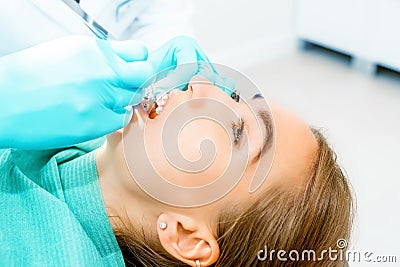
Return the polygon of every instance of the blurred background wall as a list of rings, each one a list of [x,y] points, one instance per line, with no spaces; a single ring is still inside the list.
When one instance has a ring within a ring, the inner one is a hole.
[[[286,51],[293,48],[293,4],[292,0],[251,0],[247,1],[241,0],[226,1],[222,0],[205,0],[194,2],[195,13],[193,19],[193,24],[196,36],[203,47],[209,55],[212,60],[234,67],[244,67],[261,62],[265,59],[276,56],[278,51]]]
[[[400,0],[244,0],[203,0],[194,2],[193,25],[199,42],[213,61],[237,68],[250,77],[260,88],[269,101],[275,102],[297,114],[310,124],[323,130],[338,155],[338,160],[350,179],[356,197],[357,211],[353,237],[350,243],[352,249],[363,252],[373,252],[371,261],[349,262],[350,266],[382,266],[382,263],[373,262],[375,256],[385,255],[397,257],[395,263],[387,263],[383,266],[400,266],[399,242],[400,238],[400,192],[400,75],[396,66],[400,66]]]

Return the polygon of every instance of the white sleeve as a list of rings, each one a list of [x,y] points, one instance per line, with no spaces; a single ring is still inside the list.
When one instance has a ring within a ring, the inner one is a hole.
[[[152,1],[146,0],[150,2],[147,8],[142,11],[132,23],[130,26],[130,30],[126,36],[127,39],[133,39],[143,41],[147,46],[150,51],[156,49],[169,40],[176,36],[183,35],[193,36],[194,35],[191,23],[191,17],[193,13],[192,0],[156,0]]]
[[[80,0],[80,6],[102,26],[113,35],[112,36],[118,40],[122,40],[133,39],[143,41],[147,46],[150,51],[159,47],[166,42],[176,36],[183,35],[193,36],[193,32],[191,22],[191,17],[193,13],[193,9],[192,0]]]

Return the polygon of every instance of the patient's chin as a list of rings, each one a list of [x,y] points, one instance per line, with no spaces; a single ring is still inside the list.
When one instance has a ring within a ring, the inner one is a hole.
[[[129,131],[130,128],[133,127],[137,124],[138,124],[139,120],[138,116],[136,112],[134,112],[132,117],[128,124],[124,127],[113,132],[107,135],[106,136],[107,141],[110,146],[114,146],[118,144],[122,141],[123,133],[125,131]]]

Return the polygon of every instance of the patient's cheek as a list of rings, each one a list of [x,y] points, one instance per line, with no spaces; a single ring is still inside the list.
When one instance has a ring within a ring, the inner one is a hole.
[[[183,156],[189,160],[194,161],[198,161],[202,157],[202,153],[217,153],[218,158],[224,157],[223,153],[228,153],[229,149],[231,149],[230,142],[230,138],[221,126],[212,120],[201,118],[187,123],[180,132],[178,142],[179,149]],[[202,142],[209,142],[213,144],[216,150],[206,151],[207,150],[202,151],[201,146]]]
[[[152,163],[160,176],[172,183],[177,185],[191,187],[197,187],[211,183],[220,177],[228,167],[230,163],[232,148],[231,138],[225,129],[220,125],[212,120],[204,118],[197,118],[185,124],[178,132],[178,137],[171,136],[169,140],[170,145],[177,144],[176,150],[166,147],[166,142],[162,143],[162,136],[155,134],[154,130],[151,135],[145,137],[148,150],[148,154]],[[169,153],[165,153],[167,150],[176,152]]]

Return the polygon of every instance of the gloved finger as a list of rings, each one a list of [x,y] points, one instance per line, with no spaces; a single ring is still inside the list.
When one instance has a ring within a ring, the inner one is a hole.
[[[114,109],[127,107],[128,106],[134,106],[138,104],[143,100],[145,92],[145,90],[141,88],[133,90],[132,91],[127,89],[117,90],[120,91],[116,93],[116,96],[113,103]]]
[[[174,50],[174,55],[176,59],[177,65],[179,65],[187,63],[191,63],[200,61],[204,61],[208,62],[209,61],[207,57],[194,38],[186,36],[179,36],[173,39],[174,47],[173,52]]]
[[[198,62],[198,55],[196,50],[195,47],[191,46],[186,46],[188,47],[177,49],[174,54],[175,55],[173,55],[176,60],[176,64],[177,66],[189,63],[193,63]]]
[[[195,49],[191,46],[185,48],[179,47],[181,48],[172,47],[174,48],[164,46],[151,53],[149,57],[149,61],[151,62],[154,69],[155,73],[161,74],[165,74],[167,70],[174,70],[177,66],[186,64],[191,63],[197,62],[197,54]]]
[[[230,96],[235,90],[236,85],[233,79],[229,78],[230,77],[225,77],[218,75],[217,74],[214,78],[213,82],[215,86],[216,86],[228,95]]]
[[[173,70],[168,72],[168,73],[165,78],[162,79],[157,81],[154,86],[159,90],[167,92],[172,90],[175,89],[182,89],[186,88],[191,78],[197,74],[198,72],[198,67],[197,63],[189,63],[185,64],[179,65]]]
[[[208,57],[198,44],[196,40],[192,38],[185,37],[183,41],[181,42],[185,43],[184,48],[185,49],[179,49],[176,53],[175,58],[176,56],[177,63],[176,63],[178,66],[184,64],[189,63],[198,62],[200,68],[200,65],[204,65],[210,67],[213,72],[217,73],[216,69],[214,67],[211,63]]]
[[[228,77],[224,77],[220,75],[219,74],[211,63],[203,62],[199,62],[199,74],[204,77],[218,87],[227,94],[229,95],[233,92],[234,92],[236,86],[234,80]]]
[[[116,110],[121,109],[128,106],[132,106],[136,105],[141,102],[144,96],[145,90],[141,88],[137,89],[128,89],[116,88],[112,87],[110,88],[109,97],[107,104],[110,108],[111,109]]]
[[[225,77],[219,76],[221,80],[216,82],[216,85],[226,93],[229,95],[231,95],[233,91],[234,92],[236,88],[236,84],[234,80],[228,77]]]
[[[147,60],[148,56],[148,52],[147,48],[143,43],[133,40],[128,40],[126,41],[111,41],[111,46],[113,51],[121,58],[125,61],[129,62],[136,61],[142,61]]]
[[[147,61],[135,61],[127,62],[125,61],[115,53],[109,41],[100,40],[96,40],[99,48],[102,52],[109,67],[113,70],[113,74],[108,81],[112,86],[124,88],[139,88],[141,84],[153,75],[153,69],[151,64]],[[121,48],[119,51],[122,53],[123,49]]]
[[[117,75],[117,79],[113,86],[129,89],[135,89],[139,88],[149,79],[153,76],[153,69],[151,64],[147,61],[138,61],[134,62],[128,62],[118,63],[119,66],[114,69]]]
[[[185,37],[178,38],[180,47],[175,49],[174,49],[173,53],[169,50],[170,63],[163,68],[157,76],[156,86],[158,90],[169,91],[173,89],[181,89],[186,88],[191,78],[197,74],[199,70],[197,62],[198,62],[198,57],[197,50],[198,46],[195,40],[191,38]],[[173,70],[166,71],[171,68]]]
[[[133,109],[128,109],[130,110],[124,109],[120,109],[116,110],[110,110],[105,114],[105,118],[104,119],[108,126],[110,130],[107,132],[112,132],[122,128],[126,126],[130,121],[132,119],[133,113]]]

